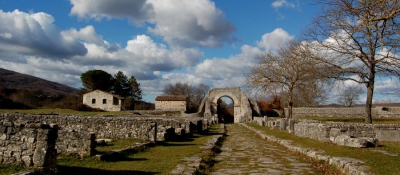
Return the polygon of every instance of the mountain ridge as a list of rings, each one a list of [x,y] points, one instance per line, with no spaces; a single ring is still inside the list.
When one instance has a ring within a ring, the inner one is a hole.
[[[79,91],[79,89],[68,86],[60,83],[54,82],[37,77],[30,75],[20,73],[2,68],[0,68],[0,87],[11,89],[25,90],[33,92],[36,91],[41,91],[46,95],[52,96],[65,95],[78,95]]]

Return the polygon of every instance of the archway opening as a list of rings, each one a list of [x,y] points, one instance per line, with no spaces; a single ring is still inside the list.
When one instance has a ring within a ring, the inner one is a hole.
[[[234,123],[234,104],[233,100],[230,97],[224,96],[220,98],[219,98],[217,102],[217,109],[218,119],[220,123]]]

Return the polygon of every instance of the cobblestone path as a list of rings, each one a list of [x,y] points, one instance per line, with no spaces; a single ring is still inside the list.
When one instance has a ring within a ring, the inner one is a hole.
[[[212,175],[239,174],[249,174],[253,175],[264,174],[272,174],[276,175],[285,174],[315,174],[311,164],[302,162],[296,157],[288,153],[275,144],[263,139],[250,130],[239,124],[226,124],[228,135],[222,145],[222,152],[215,157],[217,163],[214,165]]]

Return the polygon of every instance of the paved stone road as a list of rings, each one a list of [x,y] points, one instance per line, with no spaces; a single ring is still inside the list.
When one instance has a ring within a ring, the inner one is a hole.
[[[264,174],[272,174],[276,175],[283,174],[315,174],[311,164],[302,162],[294,156],[283,150],[275,144],[261,138],[252,131],[238,124],[227,124],[228,135],[223,143],[222,152],[215,157],[217,162],[213,168],[213,175],[236,174],[249,174],[253,175]]]

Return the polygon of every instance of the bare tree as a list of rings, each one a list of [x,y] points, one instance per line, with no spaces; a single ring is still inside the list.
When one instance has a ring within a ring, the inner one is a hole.
[[[330,66],[336,68],[335,74],[328,75],[339,80],[352,80],[366,86],[367,90],[365,123],[372,123],[372,117],[371,110],[374,91],[375,78],[379,75],[399,75],[399,71],[400,61],[398,56],[400,43],[399,31],[400,21],[400,0],[326,0],[322,1],[317,0],[323,7],[321,15],[315,18],[312,25],[305,33],[310,41],[312,40],[319,52],[325,52],[326,56],[323,61]]]
[[[283,99],[289,104],[289,118],[292,118],[292,107],[295,99],[303,97],[310,98],[309,101],[314,102],[318,96],[313,94],[323,92],[323,89],[319,89],[321,84],[323,83],[322,75],[321,71],[325,71],[316,60],[309,57],[312,53],[307,46],[300,42],[293,41],[279,48],[276,53],[271,51],[256,57],[258,64],[250,70],[250,71],[247,75],[247,82],[254,88],[258,88],[276,95],[276,91],[282,94],[287,94],[287,99]],[[316,87],[319,90],[315,90]]]
[[[204,99],[208,92],[210,88],[206,85],[204,84],[200,84],[196,86],[193,86],[187,83],[181,83],[180,82],[173,84],[169,84],[165,86],[163,91],[165,95],[184,95],[188,96],[188,111],[191,112],[197,112],[199,106],[202,100]]]
[[[339,104],[341,104],[345,106],[349,107],[353,106],[356,102],[360,100],[360,96],[363,92],[363,90],[360,86],[354,85],[352,86],[343,87],[343,89],[339,89],[338,91],[338,95],[339,99],[338,100]]]

